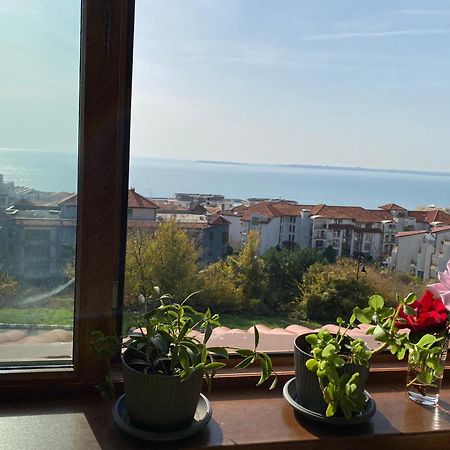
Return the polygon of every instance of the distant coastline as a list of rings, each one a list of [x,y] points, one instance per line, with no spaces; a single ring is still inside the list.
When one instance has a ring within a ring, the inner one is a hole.
[[[273,167],[292,168],[307,169],[326,170],[359,171],[383,173],[397,174],[427,175],[425,176],[441,176],[450,177],[450,172],[438,171],[415,170],[411,169],[393,169],[371,168],[352,166],[317,165],[311,164],[281,164],[259,163],[249,163],[229,161],[203,160],[196,160],[195,163],[204,164],[226,165],[241,166],[260,166]]]

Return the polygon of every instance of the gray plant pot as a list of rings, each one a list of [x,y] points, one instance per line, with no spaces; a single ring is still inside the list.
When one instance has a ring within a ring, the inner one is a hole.
[[[295,372],[297,397],[296,402],[307,409],[321,414],[325,414],[327,405],[323,399],[323,395],[319,385],[318,379],[315,373],[310,371],[306,367],[306,361],[312,357],[310,344],[306,340],[306,336],[313,333],[307,333],[297,337],[294,344],[294,354]],[[339,374],[348,373],[352,374],[356,372],[361,373],[357,384],[359,389],[364,390],[366,386],[369,372],[369,368],[367,367],[352,364],[348,364],[339,369]]]
[[[122,358],[123,366],[124,389],[126,406],[133,421],[154,431],[172,431],[186,428],[192,423],[199,399],[203,378],[203,371],[195,371],[189,379],[182,381],[179,376],[149,375],[143,373],[129,366],[129,362],[134,358],[135,350],[130,348],[125,351]]]

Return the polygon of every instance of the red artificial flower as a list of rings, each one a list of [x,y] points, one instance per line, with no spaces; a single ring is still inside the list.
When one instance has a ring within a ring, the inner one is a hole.
[[[445,326],[448,319],[448,313],[444,304],[441,299],[435,299],[433,293],[427,289],[421,298],[410,305],[408,305],[416,311],[416,315],[408,315],[401,309],[398,317],[402,320],[396,321],[396,327],[400,329],[403,328],[407,328],[414,332],[440,332]]]

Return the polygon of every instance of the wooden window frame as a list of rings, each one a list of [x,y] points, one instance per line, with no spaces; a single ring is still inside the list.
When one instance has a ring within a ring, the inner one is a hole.
[[[81,21],[78,180],[78,217],[77,223],[75,307],[73,353],[73,368],[46,368],[3,370],[0,375],[2,393],[17,395],[18,392],[26,393],[46,386],[53,391],[59,388],[92,386],[104,377],[107,365],[92,350],[90,344],[92,331],[101,330],[106,333],[115,333],[121,320],[121,296],[123,288],[124,248],[126,233],[131,99],[131,89],[133,42],[134,0],[81,0]]]
[[[0,372],[0,391],[4,397],[18,398],[41,394],[66,394],[69,390],[91,388],[103,378],[106,372],[106,362],[101,360],[90,348],[91,332],[98,329],[106,333],[121,333],[124,261],[125,255],[130,131],[132,66],[135,0],[81,0],[81,45],[78,204],[74,339],[73,369],[61,368],[49,368],[5,370]],[[389,384],[404,379],[405,368],[391,363],[396,360],[388,355],[379,355],[372,370],[371,381]],[[257,377],[256,373],[238,374],[231,371],[217,376],[214,389],[253,386]],[[284,380],[293,375],[293,356],[292,351],[273,356],[274,366]]]

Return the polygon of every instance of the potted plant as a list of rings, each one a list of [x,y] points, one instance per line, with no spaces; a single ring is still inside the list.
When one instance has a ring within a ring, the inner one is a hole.
[[[371,357],[387,349],[401,361],[407,354],[409,364],[407,385],[409,396],[414,401],[429,406],[436,406],[448,345],[450,305],[445,303],[440,292],[444,291],[450,294],[450,270],[450,266],[445,274],[440,274],[441,280],[445,280],[446,284],[431,285],[418,301],[413,293],[403,299],[397,298],[397,307],[387,307],[382,296],[376,295],[370,297],[367,308],[355,308],[347,324],[339,317],[337,321],[339,327],[335,335],[324,329],[318,332],[299,336],[295,341],[296,401],[300,406],[318,417],[342,416],[344,420],[350,421],[364,413],[370,398],[365,392]],[[369,324],[365,334],[372,335],[380,345],[371,351],[361,339],[353,339],[346,334],[352,328],[357,327],[361,324]]]
[[[200,312],[188,304],[189,300],[195,293],[190,295],[180,303],[176,303],[171,295],[160,295],[159,288],[155,287],[155,298],[142,299],[146,306],[146,312],[138,317],[134,331],[120,344],[126,349],[122,356],[123,375],[126,407],[133,421],[151,430],[164,431],[178,430],[188,427],[192,422],[199,400],[203,379],[210,390],[212,379],[217,371],[226,365],[223,361],[229,358],[229,351],[233,351],[244,359],[235,365],[235,369],[243,369],[256,362],[260,364],[261,374],[258,385],[266,381],[273,373],[271,359],[264,353],[257,350],[259,339],[258,329],[254,327],[255,340],[253,349],[244,349],[228,347],[209,347],[208,342],[214,328],[220,326],[219,317],[208,309],[204,312]],[[94,348],[103,356],[110,357],[120,343],[118,339],[96,332],[93,341]],[[104,392],[112,387],[110,376],[102,386]],[[276,385],[276,373],[274,379],[271,388]]]

